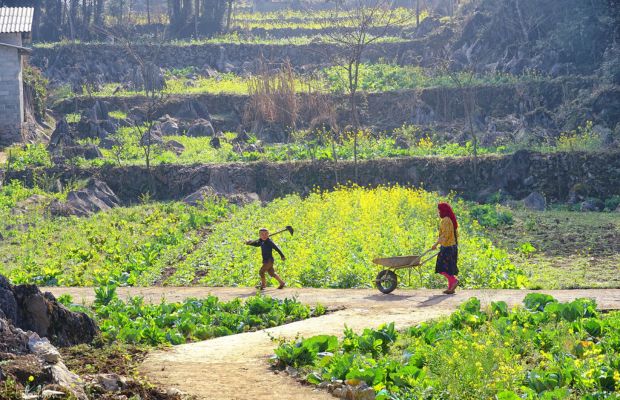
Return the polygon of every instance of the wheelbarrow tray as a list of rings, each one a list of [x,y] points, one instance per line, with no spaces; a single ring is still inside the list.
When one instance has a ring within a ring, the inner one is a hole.
[[[380,258],[376,258],[371,261],[376,264],[391,268],[407,267],[420,265],[421,257],[423,256],[417,255],[412,255],[408,256],[403,256]]]

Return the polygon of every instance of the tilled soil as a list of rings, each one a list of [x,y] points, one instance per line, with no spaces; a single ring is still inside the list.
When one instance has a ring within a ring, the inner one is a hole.
[[[269,367],[268,360],[277,344],[272,339],[281,338],[292,339],[299,336],[306,337],[319,334],[341,335],[345,326],[358,331],[368,327],[376,327],[383,323],[395,322],[397,328],[403,328],[451,313],[460,303],[473,296],[478,297],[483,305],[502,300],[511,305],[520,305],[528,290],[459,290],[456,295],[443,295],[440,290],[398,290],[390,295],[384,295],[375,290],[365,289],[289,289],[281,290],[269,289],[265,293],[277,298],[295,297],[303,303],[312,304],[320,303],[334,311],[323,316],[260,331],[233,335],[152,352],[141,365],[140,370],[151,382],[164,387],[174,387],[203,399],[240,400],[244,399],[271,400],[334,399],[328,393],[301,384],[286,375],[274,373]],[[121,297],[140,295],[148,301],[159,302],[163,296],[168,301],[178,301],[188,297],[203,297],[212,294],[223,300],[252,296],[257,292],[249,288],[163,287],[147,287],[143,288],[119,288],[118,292]],[[595,298],[600,309],[620,309],[620,289],[585,289],[581,290],[547,290],[542,292],[550,294],[560,301],[568,301],[584,297]],[[94,300],[93,288],[50,288],[55,295],[70,293],[77,302]]]

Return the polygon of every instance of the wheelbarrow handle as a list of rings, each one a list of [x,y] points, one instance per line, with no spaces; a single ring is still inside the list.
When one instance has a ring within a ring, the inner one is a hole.
[[[422,260],[422,257],[432,251],[433,251],[433,249],[429,249],[429,250],[422,254],[420,258],[421,258],[420,264],[418,265],[421,265],[436,257],[439,253],[440,252],[437,252],[426,258],[427,259]]]

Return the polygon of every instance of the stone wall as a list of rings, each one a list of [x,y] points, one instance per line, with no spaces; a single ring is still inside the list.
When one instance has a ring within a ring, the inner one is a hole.
[[[379,130],[391,130],[406,124],[425,126],[449,124],[464,118],[464,112],[462,100],[465,96],[464,90],[452,88],[430,88],[424,89],[393,92],[371,93],[360,97],[360,103],[365,105],[361,123]],[[562,104],[577,97],[580,90],[592,88],[592,83],[589,79],[575,78],[562,78],[551,81],[534,82],[515,85],[491,86],[482,86],[475,89],[476,116],[478,121],[485,122],[489,117],[500,118],[510,115],[523,115],[524,127],[539,126],[543,121],[528,121],[525,115],[540,109],[555,110]],[[172,97],[154,113],[156,118],[166,114],[174,117],[177,110],[186,102],[197,102],[212,114],[227,116],[227,121],[213,121],[215,129],[224,131],[237,129],[241,122],[243,112],[248,99],[247,95],[209,94],[181,96]],[[112,109],[127,111],[145,104],[144,97],[124,98],[120,97],[96,98],[81,97],[59,103],[54,110],[57,114],[65,114],[93,107],[95,101],[103,100],[109,103]],[[344,96],[334,96],[333,100],[339,115],[339,122],[344,127],[348,122],[348,102]],[[301,120],[297,126],[306,127],[308,122]],[[483,132],[487,126],[479,126]]]
[[[21,141],[21,125],[24,120],[23,93],[21,58],[17,49],[0,45],[0,146],[6,146]],[[0,33],[0,43],[10,44],[18,46],[22,46],[21,33]]]
[[[234,44],[209,44],[181,46],[172,44],[154,45],[134,45],[131,50],[143,59],[165,68],[183,68],[191,66],[201,68],[208,66],[212,68],[225,64],[231,64],[238,68],[242,67],[244,63],[252,63],[261,57],[273,62],[281,62],[287,59],[295,66],[318,65],[330,65],[332,56],[338,52],[338,46],[319,43],[303,45],[286,44],[282,45]],[[101,83],[112,82],[125,82],[129,72],[137,66],[137,62],[128,51],[127,46],[112,44],[62,44],[48,48],[36,47],[30,62],[42,69],[48,78],[55,82],[72,82],[82,76]],[[407,53],[419,56],[428,51],[421,41],[408,41],[399,43],[370,44],[364,54],[364,60],[374,62],[382,58],[386,60],[401,60],[400,55]]]
[[[151,177],[144,167],[127,167],[96,169],[55,169],[15,172],[11,172],[7,179],[17,179],[31,185],[35,174],[44,174],[66,181],[96,177],[104,182],[126,203],[138,202],[141,194],[151,192],[153,198],[160,200],[178,200],[206,185],[210,185],[222,193],[234,193],[255,192],[265,201],[292,193],[308,194],[313,188],[331,189],[339,184],[349,182],[372,186],[394,184],[411,185],[445,193],[453,191],[462,196],[473,199],[483,199],[500,190],[516,199],[521,199],[535,191],[542,193],[549,201],[566,201],[572,189],[578,185],[582,195],[604,199],[620,194],[620,152],[584,153],[580,152],[545,154],[521,151],[512,155],[480,157],[477,165],[478,177],[474,175],[474,160],[470,158],[454,158],[422,157],[361,161],[358,166],[358,179],[355,179],[355,165],[351,162],[239,163],[183,166],[179,165],[162,165],[154,168]]]

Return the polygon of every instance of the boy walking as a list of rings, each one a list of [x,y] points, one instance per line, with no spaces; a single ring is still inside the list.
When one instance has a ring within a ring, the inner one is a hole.
[[[268,273],[272,277],[276,279],[279,283],[278,289],[282,289],[285,285],[285,283],[274,270],[274,263],[273,250],[275,249],[280,255],[282,260],[285,260],[285,256],[275,243],[269,238],[269,231],[265,228],[260,228],[259,233],[260,239],[247,241],[246,244],[256,247],[261,247],[263,264],[259,272],[261,281],[260,291],[266,288],[266,280],[265,273]]]

